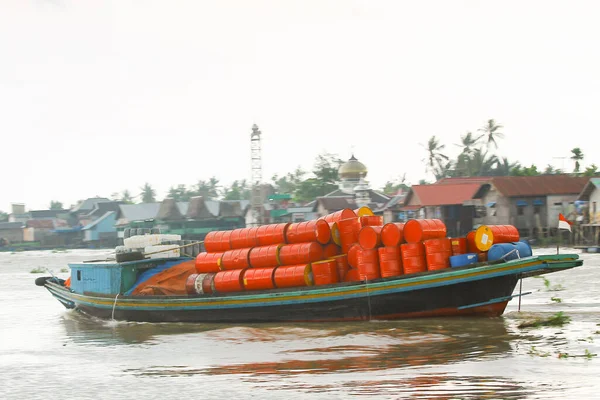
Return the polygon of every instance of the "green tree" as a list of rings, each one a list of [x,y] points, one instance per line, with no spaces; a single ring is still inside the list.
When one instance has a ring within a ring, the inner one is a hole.
[[[503,128],[503,126],[496,123],[494,119],[489,119],[483,127],[478,130],[483,132],[483,137],[486,138],[487,145],[489,148],[492,143],[496,149],[498,148],[497,139],[501,139],[504,138],[504,134],[499,130]]]
[[[320,183],[322,187],[324,194],[336,189],[339,178],[338,171],[343,162],[337,155],[327,153],[323,153],[318,155],[312,172]]]
[[[540,173],[537,168],[538,167],[533,164],[529,167],[523,167],[519,165],[511,170],[511,175],[514,176],[535,176],[540,175]]]
[[[441,169],[443,169],[443,162],[449,160],[449,157],[442,153],[442,152],[445,147],[446,146],[440,143],[436,136],[432,136],[428,141],[425,147],[427,152],[427,169],[437,177]]]
[[[4,222],[8,221],[8,217],[9,217],[8,213],[1,211],[0,212],[0,222]]]
[[[517,162],[510,162],[507,157],[503,157],[502,159],[498,159],[495,167],[491,174],[493,176],[507,176],[511,175],[511,171],[515,168],[519,168],[522,166]]]
[[[295,201],[302,203],[306,203],[311,201],[318,197],[323,195],[323,185],[321,181],[316,178],[309,178],[302,181],[298,186],[295,196]]]
[[[583,172],[583,176],[590,177],[600,175],[600,173],[598,170],[598,166],[595,165],[595,164],[591,164],[593,165],[587,167],[585,171]]]
[[[388,181],[381,190],[383,193],[389,196],[394,196],[400,189],[404,192],[408,191],[410,188],[405,182],[406,178],[406,174],[404,174],[401,180]]]
[[[230,187],[224,187],[223,192],[224,200],[250,200],[251,196],[251,191],[248,185],[246,180],[240,180],[242,181],[235,180]]]
[[[170,188],[168,193],[168,197],[173,199],[176,201],[188,201],[191,197],[195,195],[195,193],[187,190],[185,185],[184,184],[180,184],[178,185]]]
[[[141,190],[140,196],[142,200],[142,203],[151,203],[156,202],[156,192],[149,183],[146,182],[143,187],[140,188]]]
[[[542,173],[542,174],[546,175],[550,175],[561,174],[564,172],[562,170],[553,166],[549,164],[548,164]]]
[[[571,150],[572,155],[571,159],[575,161],[575,164],[574,173],[579,173],[580,167],[580,163],[584,158],[584,157],[583,153],[579,147],[576,147]]]
[[[306,174],[306,172],[299,167],[292,173],[289,173],[284,176],[280,177],[276,174],[271,179],[276,193],[293,195],[296,193],[298,186],[303,179]]]
[[[195,187],[196,188],[192,191],[192,195],[198,195],[202,196],[207,199],[214,198],[219,198],[219,180],[213,176],[207,181],[203,180],[199,180]]]
[[[121,194],[121,196],[120,201],[124,202],[126,204],[132,204],[134,203],[133,198],[131,194],[128,190],[124,190]]]
[[[49,207],[50,210],[62,210],[63,208],[63,203],[61,202],[52,200]]]

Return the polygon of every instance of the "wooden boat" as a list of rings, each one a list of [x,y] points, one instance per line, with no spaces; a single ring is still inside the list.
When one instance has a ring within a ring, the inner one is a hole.
[[[517,283],[522,278],[570,269],[583,264],[576,253],[528,257],[501,263],[480,263],[458,268],[450,268],[369,281],[341,283],[332,285],[233,293],[167,296],[137,296],[125,295],[140,270],[151,268],[174,260],[159,259],[124,262],[99,262],[70,264],[72,271],[85,271],[73,274],[72,279],[89,280],[99,279],[98,271],[110,277],[102,293],[67,288],[63,280],[53,277],[37,278],[36,284],[44,287],[68,309],[76,309],[97,318],[133,321],[162,322],[216,322],[319,321],[389,320],[418,317],[459,316],[481,316],[494,317],[502,315],[508,302],[522,294],[513,294]],[[182,258],[174,261],[187,263],[190,259]]]

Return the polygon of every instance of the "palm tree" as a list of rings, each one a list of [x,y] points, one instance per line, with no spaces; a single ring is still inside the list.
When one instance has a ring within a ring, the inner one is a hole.
[[[121,195],[121,201],[127,204],[133,204],[133,198],[130,193],[129,190],[124,190]]]
[[[478,130],[483,132],[483,136],[487,138],[487,144],[488,148],[492,143],[496,149],[498,146],[496,140],[504,138],[504,134],[498,131],[504,127],[493,120],[495,119],[489,119],[483,127]]]
[[[445,145],[441,144],[438,139],[433,135],[428,141],[426,148],[428,155],[427,162],[428,168],[431,172],[435,174],[437,168],[441,168],[443,160],[448,161],[449,157],[440,152],[445,148]]]
[[[498,158],[494,155],[488,156],[488,152],[481,149],[476,149],[473,154],[473,155],[469,161],[468,166],[470,176],[489,176],[493,174],[495,168],[499,162]]]
[[[465,135],[461,136],[461,143],[456,145],[457,146],[462,147],[462,151],[461,154],[471,155],[472,151],[472,147],[482,138],[482,135],[478,137],[474,137],[473,133],[468,131]]]
[[[516,168],[520,168],[520,164],[518,162],[512,163],[509,161],[507,157],[503,157],[502,159],[498,159],[496,166],[493,172],[492,171],[492,175],[497,176],[508,176],[510,175],[512,170]]]
[[[142,188],[141,189],[140,187],[141,191],[140,195],[143,203],[152,203],[156,201],[156,192],[149,183],[146,182]]]
[[[571,159],[575,161],[575,167],[574,171],[576,174],[579,173],[580,167],[580,162],[578,161],[582,161],[584,159],[584,155],[579,147],[575,147],[571,151],[572,154]]]

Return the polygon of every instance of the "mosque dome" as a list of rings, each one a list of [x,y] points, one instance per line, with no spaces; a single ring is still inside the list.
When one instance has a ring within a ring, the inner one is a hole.
[[[358,180],[365,177],[368,171],[366,166],[360,162],[353,155],[348,161],[341,165],[338,171],[339,177],[342,179],[354,179]]]

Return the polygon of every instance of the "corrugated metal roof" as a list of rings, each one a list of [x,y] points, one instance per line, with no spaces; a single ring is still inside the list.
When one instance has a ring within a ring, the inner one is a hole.
[[[214,216],[218,216],[220,211],[220,202],[211,200],[207,200],[206,202],[205,200],[205,205],[209,212]]]
[[[494,177],[489,177],[475,176],[473,177],[465,177],[443,178],[434,183],[436,184],[472,184],[477,183],[481,184],[490,182]]]
[[[178,202],[176,203],[179,210],[182,215],[186,215],[188,210],[189,204],[189,202]]]
[[[88,211],[93,209],[95,204],[103,202],[108,202],[112,201],[106,198],[99,197],[95,197],[93,198],[89,198],[81,202],[72,209],[71,211],[75,212],[80,211]]]
[[[33,220],[29,220],[25,223],[27,228],[48,229],[54,229],[54,221],[51,219],[42,220],[38,220],[32,219]]]
[[[423,206],[460,205],[458,204],[463,204],[464,201],[472,199],[476,192],[477,192],[481,185],[477,183],[473,183],[469,184],[444,184],[440,185],[436,184],[428,185],[413,185],[405,200],[405,204],[409,202],[411,197],[416,195],[418,205]]]
[[[160,208],[160,203],[142,203],[140,204],[123,204],[119,206],[121,217],[125,219],[129,222],[138,221],[150,220],[155,218]]]
[[[0,230],[17,229],[22,228],[26,225],[24,223],[20,222],[4,222],[0,223]]]
[[[588,182],[584,187],[581,192],[578,198],[578,200],[589,201],[590,196],[594,190],[599,189],[600,189],[600,178],[590,178]]]
[[[82,230],[88,230],[92,228],[103,220],[116,213],[114,211],[110,211],[106,213],[101,217],[99,218],[82,228]]]
[[[580,194],[590,178],[584,177],[575,177],[564,174],[562,175],[547,175],[520,177],[514,176],[498,177],[492,178],[492,183],[497,190],[505,196],[509,197],[528,196],[539,196],[565,194]]]

